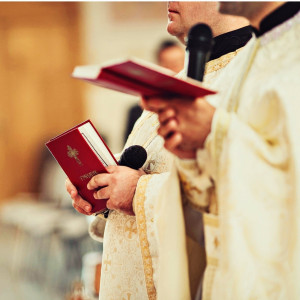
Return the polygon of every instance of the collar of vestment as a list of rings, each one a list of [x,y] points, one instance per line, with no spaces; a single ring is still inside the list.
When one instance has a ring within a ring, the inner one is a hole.
[[[225,33],[218,36],[214,38],[214,45],[210,58],[210,60],[214,60],[222,56],[231,52],[233,52],[246,45],[247,42],[251,39],[253,31],[251,26],[246,26],[236,30]]]
[[[253,28],[253,30],[256,36],[259,37],[263,35],[274,28],[291,18],[299,12],[300,8],[300,2],[289,2],[284,4],[275,10],[263,19],[260,23],[260,29]]]

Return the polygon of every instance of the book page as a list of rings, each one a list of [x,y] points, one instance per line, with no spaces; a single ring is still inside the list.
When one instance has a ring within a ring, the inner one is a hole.
[[[95,131],[93,127],[90,123],[87,123],[77,128],[90,146],[91,148],[101,161],[102,162],[104,166],[115,165],[117,165],[116,164],[110,153],[98,135]]]

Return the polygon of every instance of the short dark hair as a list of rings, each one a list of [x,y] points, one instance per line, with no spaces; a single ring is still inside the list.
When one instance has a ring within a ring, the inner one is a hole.
[[[172,47],[178,47],[176,46],[180,47],[179,43],[177,41],[169,39],[164,39],[166,40],[162,40],[158,46],[156,52],[156,58],[158,62],[161,53],[165,50]]]

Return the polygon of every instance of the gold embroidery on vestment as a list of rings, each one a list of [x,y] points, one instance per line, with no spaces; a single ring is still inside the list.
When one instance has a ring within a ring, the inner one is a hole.
[[[242,48],[241,48],[237,50],[226,54],[216,59],[210,61],[206,64],[205,73],[205,74],[209,74],[213,72],[215,72],[223,68],[240,52]]]
[[[137,224],[141,250],[144,268],[145,279],[146,283],[147,293],[150,300],[156,300],[156,290],[154,285],[153,276],[153,269],[152,262],[147,235],[146,217],[145,214],[144,204],[146,197],[145,192],[151,176],[149,175],[140,177],[139,186],[135,196],[136,200],[136,205],[135,209],[136,215],[136,222]]]
[[[219,220],[216,216],[212,217],[210,217],[210,214],[203,214],[203,218],[204,224],[209,226],[216,227],[218,228],[219,226]]]

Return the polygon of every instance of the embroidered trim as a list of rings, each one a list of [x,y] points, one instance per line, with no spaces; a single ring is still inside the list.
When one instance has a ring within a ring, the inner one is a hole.
[[[208,62],[206,65],[205,74],[208,74],[219,70],[225,67],[243,48],[243,47],[238,49],[237,50],[226,54],[218,58]]]
[[[216,115],[215,120],[213,123],[213,130],[215,133],[212,140],[213,150],[212,154],[216,163],[216,167],[217,173],[218,175],[219,166],[219,162],[223,146],[223,141],[227,133],[230,123],[230,116],[227,112],[222,110],[222,109],[218,109]]]
[[[139,119],[139,123],[135,126],[130,134],[130,136],[128,137],[127,144],[131,139],[131,137],[135,135],[138,130],[143,126],[147,119],[148,119],[153,116],[154,113],[153,112],[147,111],[145,114],[147,113],[147,115],[141,119]]]
[[[272,30],[266,33],[260,38],[261,40],[261,45],[265,45],[272,41],[277,39],[283,34],[296,24],[300,23],[300,10],[295,16],[283,23],[279,25]]]
[[[209,226],[216,227],[218,228],[219,226],[219,220],[216,216],[212,216],[209,214],[203,214],[203,220],[204,224]]]
[[[146,175],[148,176],[142,176],[139,181],[139,186],[136,192],[135,199],[136,197],[135,203],[136,221],[138,229],[138,232],[144,268],[145,279],[147,292],[149,300],[156,300],[156,291],[153,278],[153,272],[152,259],[150,253],[149,244],[147,236],[147,232],[146,219],[144,207],[145,198],[145,191],[151,177],[152,176]]]
[[[159,121],[158,120],[152,124],[152,127],[156,127],[156,130],[154,131],[143,145],[144,148],[146,149],[151,143],[158,134],[157,133],[157,129],[159,125]]]
[[[217,258],[213,257],[207,257],[207,264],[209,265],[213,265],[211,266],[217,267],[219,264],[219,260]]]
[[[205,271],[204,277],[203,288],[202,300],[211,300],[212,298],[212,290],[215,276],[216,272],[216,267],[211,265],[208,265]]]

